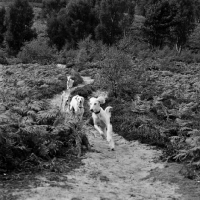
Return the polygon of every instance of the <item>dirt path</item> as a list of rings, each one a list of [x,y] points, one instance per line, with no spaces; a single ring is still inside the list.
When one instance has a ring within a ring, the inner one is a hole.
[[[164,164],[155,161],[161,153],[160,151],[154,150],[152,148],[137,142],[129,142],[117,135],[113,135],[116,143],[116,151],[109,151],[107,142],[99,137],[95,138],[91,132],[89,134],[89,139],[93,146],[94,152],[88,152],[83,160],[84,165],[78,169],[76,169],[68,174],[62,176],[62,178],[53,185],[44,177],[37,177],[44,183],[38,187],[29,189],[14,193],[14,195],[19,195],[19,200],[100,200],[155,200],[168,199],[172,200],[183,199],[177,191],[179,189],[177,185],[168,183],[166,181],[162,182],[152,177],[147,177],[153,169],[164,169]]]

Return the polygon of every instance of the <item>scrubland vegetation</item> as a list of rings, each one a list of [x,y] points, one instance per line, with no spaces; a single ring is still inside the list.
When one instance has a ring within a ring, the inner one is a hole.
[[[38,3],[42,4],[40,12],[34,11],[30,4],[24,0],[16,0],[14,4],[10,4],[9,8],[0,8],[0,42],[1,46],[0,61],[3,65],[2,70],[0,132],[0,165],[2,171],[33,167],[38,166],[41,170],[44,163],[56,157],[64,156],[66,152],[74,154],[78,152],[74,149],[80,148],[80,136],[85,133],[83,127],[70,119],[58,123],[54,122],[62,118],[59,109],[52,108],[47,100],[66,89],[66,75],[71,73],[71,69],[76,70],[72,73],[94,78],[94,84],[76,89],[73,94],[80,94],[87,99],[94,90],[108,90],[108,98],[104,106],[109,105],[113,106],[112,120],[114,131],[129,140],[136,140],[163,148],[164,153],[163,160],[184,162],[193,169],[197,170],[200,166],[200,106],[199,102],[200,92],[200,79],[199,75],[200,65],[200,27],[199,22],[200,2],[196,0],[160,0],[156,1],[148,0],[136,1],[118,0],[114,1],[104,0],[97,1],[83,0],[72,1],[56,0],[44,0]],[[56,68],[56,63],[67,64],[65,69]],[[85,119],[89,118],[90,114],[86,113]],[[21,8],[25,12],[18,12]]]

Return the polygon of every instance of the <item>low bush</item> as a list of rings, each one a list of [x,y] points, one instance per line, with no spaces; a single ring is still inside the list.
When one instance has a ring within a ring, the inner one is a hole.
[[[81,76],[91,76],[89,77],[94,78],[97,73],[98,73],[98,69],[96,68],[89,68],[84,70],[83,70],[80,72]]]
[[[61,114],[59,110],[50,108],[48,104],[44,101],[33,101],[29,99],[26,99],[26,102],[21,102],[16,105],[11,107],[8,112],[4,115],[4,119],[1,115],[0,122],[0,158],[1,170],[9,171],[12,170],[36,167],[42,169],[43,167],[43,163],[52,159],[55,157],[64,157],[67,152],[71,151],[71,154],[78,155],[81,147],[83,130],[82,129],[80,133],[79,127],[75,122],[71,121],[61,121]],[[54,123],[59,119],[60,123]]]
[[[108,47],[101,42],[96,42],[91,39],[91,36],[90,36],[85,39],[79,42],[78,45],[78,49],[76,57],[76,63],[78,63],[84,65],[86,63],[96,62],[100,60],[105,56],[104,54],[107,48]]]
[[[19,65],[17,66],[6,66],[3,72],[3,76],[5,83],[2,87],[0,93],[1,104],[0,123],[0,168],[1,172],[5,172],[14,170],[37,169],[41,169],[46,168],[50,169],[52,165],[51,160],[55,158],[64,157],[68,154],[79,155],[81,154],[81,144],[89,145],[84,133],[84,128],[82,124],[77,122],[69,116],[63,115],[58,108],[52,108],[50,105],[49,98],[65,89],[66,83],[67,71],[64,73],[63,69],[59,69],[52,65],[48,66],[32,65]]]
[[[26,43],[22,48],[18,55],[18,58],[21,59],[22,63],[35,63],[46,64],[50,64],[56,61],[56,50],[48,45],[48,42],[46,38],[42,37],[38,38]]]
[[[5,65],[9,64],[8,63],[8,62],[5,55],[4,50],[3,52],[0,48],[0,64]]]
[[[86,99],[91,95],[94,90],[93,86],[91,85],[86,85],[82,87],[78,87],[71,92],[71,94],[72,96],[79,95],[85,98]]]
[[[65,52],[65,55],[64,56],[66,60],[66,65],[69,69],[72,65],[75,65],[75,59],[77,54],[77,50],[72,49],[68,50],[67,51],[66,46],[63,51]]]
[[[78,85],[83,83],[83,79],[79,73],[73,69],[71,71],[71,77],[74,81],[73,85],[74,87]]]

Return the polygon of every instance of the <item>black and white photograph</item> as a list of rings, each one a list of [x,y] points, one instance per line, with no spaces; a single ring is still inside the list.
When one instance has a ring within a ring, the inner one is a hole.
[[[200,200],[200,0],[0,0],[0,200]]]

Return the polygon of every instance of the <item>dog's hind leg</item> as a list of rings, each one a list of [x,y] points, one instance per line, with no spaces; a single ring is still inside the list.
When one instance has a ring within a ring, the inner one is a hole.
[[[107,130],[105,126],[103,129],[102,127],[103,133],[103,135],[101,135],[103,139],[107,140],[106,139],[106,134]]]
[[[108,125],[107,126],[107,140],[112,151],[113,150],[115,149],[115,144],[112,136],[113,132],[112,125],[110,124]]]

